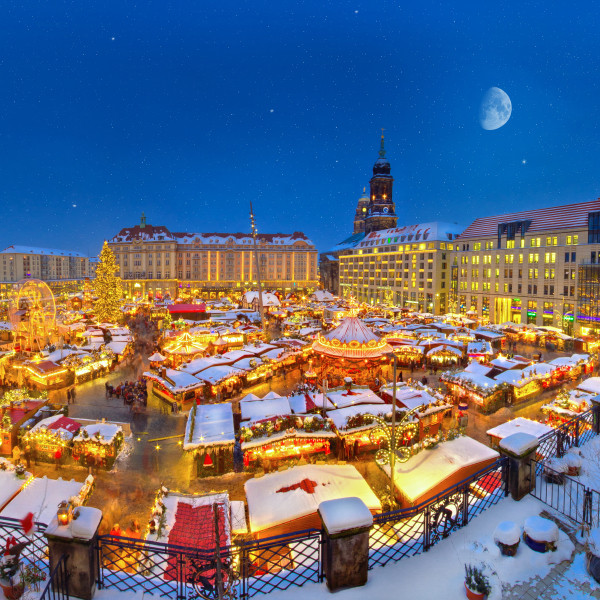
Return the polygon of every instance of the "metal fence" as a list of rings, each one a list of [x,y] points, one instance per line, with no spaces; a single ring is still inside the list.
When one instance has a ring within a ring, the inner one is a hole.
[[[48,563],[48,555],[47,542],[43,533],[47,527],[44,523],[34,523],[34,530],[30,536],[26,535],[23,530],[23,526],[20,520],[4,517],[0,517],[0,537],[6,545],[7,539],[14,538],[16,543],[25,542],[29,542],[21,552],[20,556],[22,563],[24,569],[31,569],[45,573],[47,578],[49,572]]]
[[[427,550],[459,528],[464,527],[474,517],[496,503],[507,495],[508,460],[502,457],[489,467],[485,468],[418,506],[375,515],[369,541],[369,568],[418,554]]]
[[[69,589],[69,575],[67,567],[67,563],[68,555],[63,554],[50,574],[48,582],[39,600],[70,600]]]
[[[98,537],[98,586],[102,588],[111,587],[123,591],[140,591],[172,599],[205,598],[249,598],[254,596],[322,580],[321,539],[321,530],[307,530],[260,540],[253,540],[233,546],[207,551],[181,546],[106,535]]]
[[[561,471],[556,470],[541,462],[533,460],[531,464],[530,480],[531,484],[530,494],[579,524],[594,527],[600,527],[600,492],[586,486],[579,481]]]
[[[539,439],[539,445],[537,449],[537,459],[541,460],[554,457],[562,457],[569,448],[574,447],[578,447],[588,442],[597,435],[594,428],[594,424],[593,409],[591,409],[564,423]]]

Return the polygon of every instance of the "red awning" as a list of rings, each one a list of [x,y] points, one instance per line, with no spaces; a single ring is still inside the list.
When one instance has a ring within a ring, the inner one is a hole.
[[[62,429],[74,434],[78,431],[81,427],[80,423],[69,418],[63,416],[58,419],[48,426],[48,430],[57,430]]]
[[[203,302],[202,304],[172,304],[168,306],[168,309],[171,314],[190,313],[204,313],[206,310],[206,306]]]

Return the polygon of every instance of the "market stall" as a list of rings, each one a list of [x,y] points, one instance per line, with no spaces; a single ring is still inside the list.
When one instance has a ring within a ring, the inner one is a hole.
[[[65,456],[70,452],[73,438],[81,428],[80,423],[59,413],[55,415],[41,420],[30,429],[23,431],[20,440],[21,450],[25,451],[29,446],[28,451],[34,460],[39,460],[47,462],[55,462],[58,451],[61,456]]]
[[[111,423],[96,423],[81,428],[77,436],[73,438],[73,443],[72,456],[74,460],[86,465],[93,460],[93,464],[97,467],[109,470],[114,463],[123,445],[124,438],[122,426]]]
[[[282,459],[294,458],[298,459],[309,455],[321,453],[329,454],[331,442],[336,439],[336,435],[332,428],[330,420],[317,415],[280,414],[276,416],[243,422],[240,431],[245,465],[260,463],[268,468]]]
[[[232,407],[231,403],[208,404],[200,405],[196,403],[191,406],[186,425],[183,446],[184,451],[192,453],[196,462],[196,470],[199,477],[225,473],[233,469],[233,450],[235,442],[235,436]]]

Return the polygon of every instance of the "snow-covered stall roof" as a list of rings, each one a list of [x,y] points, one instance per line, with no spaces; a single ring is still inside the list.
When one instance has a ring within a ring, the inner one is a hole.
[[[197,358],[187,363],[183,364],[178,369],[194,376],[206,369],[213,366],[223,364],[228,364],[234,360],[230,361],[220,355],[216,355],[214,356]]]
[[[482,364],[474,360],[467,365],[467,366],[464,370],[464,372],[472,373],[481,375],[485,376],[490,373],[493,369],[491,367]]]
[[[578,384],[577,389],[595,394],[600,394],[600,377],[591,377],[583,381]]]
[[[2,457],[0,460],[5,467],[5,470],[0,470],[0,509],[5,507],[5,506],[26,484],[32,477],[31,473],[27,472],[25,473],[24,477],[20,478],[16,476],[14,465]],[[25,513],[21,516],[25,516]]]
[[[50,430],[63,440],[71,440],[73,436],[81,427],[80,423],[66,417],[61,413],[42,419],[32,427],[31,432],[34,432],[45,429]]]
[[[259,401],[255,400],[249,401],[240,401],[241,421],[254,420],[259,420],[276,416],[291,414],[291,409],[288,398],[281,398],[264,399]]]
[[[396,462],[395,471],[395,487],[409,502],[414,502],[464,468],[497,459],[499,454],[485,445],[467,436],[460,436],[453,440],[440,443],[432,449],[420,452],[403,463]],[[389,476],[391,471],[389,465],[384,465],[384,470]]]
[[[114,354],[119,355],[123,354],[130,342],[128,341],[116,341],[112,340],[114,341],[109,342],[105,347],[111,350]]]
[[[493,351],[491,345],[488,341],[476,341],[474,342],[469,342],[467,348],[467,355],[492,355]]]
[[[215,404],[194,405],[190,411],[187,421],[183,446],[184,450],[191,450],[199,447],[234,444],[235,440],[235,434],[233,420],[233,412],[231,402]]]
[[[155,380],[161,383],[169,390],[174,393],[182,391],[194,389],[203,385],[203,381],[197,378],[192,375],[181,370],[167,369],[166,372],[166,379],[152,372],[144,372],[143,376],[149,379]]]
[[[332,421],[337,430],[345,431],[348,419],[359,414],[370,414],[376,416],[383,417],[387,412],[391,414],[392,408],[389,404],[366,404],[364,405],[354,406],[350,406],[338,409],[328,411],[327,415]],[[353,429],[354,432],[357,429],[368,429],[374,426],[371,423],[362,427]]]
[[[102,444],[111,444],[117,435],[123,431],[121,426],[113,423],[95,423],[82,427],[78,435],[74,439],[74,441],[82,441],[86,439],[91,439]],[[86,438],[84,432],[88,434]]]
[[[217,384],[222,381],[231,377],[245,374],[247,371],[228,365],[217,365],[206,369],[197,374],[197,378],[203,381],[205,381],[213,385]]]
[[[61,478],[56,480],[44,477],[35,478],[0,512],[0,516],[16,519],[22,519],[31,511],[34,515],[34,520],[48,525],[56,514],[58,503],[73,496],[78,496],[85,484],[80,483],[73,480],[66,481]]]
[[[361,404],[381,404],[385,401],[368,388],[356,388],[356,387],[349,391],[342,388],[328,391],[326,395],[327,397],[326,410]]]
[[[486,431],[488,435],[501,439],[513,434],[521,432],[533,435],[539,438],[553,430],[553,428],[542,423],[521,417],[514,418],[516,419],[508,421]]]
[[[209,550],[214,550],[215,545],[214,508],[218,507],[220,542],[221,547],[231,545],[231,511],[228,493],[209,494],[201,496],[192,494],[188,495],[170,491],[167,495],[162,496],[161,501],[165,507],[165,525],[159,538],[154,533],[147,536],[148,540],[177,545],[190,546],[196,549]]]
[[[249,480],[244,484],[248,505],[251,532],[256,532],[315,513],[320,503],[327,500],[349,497],[359,497],[372,512],[382,510],[380,501],[354,466],[348,465],[304,465]]]

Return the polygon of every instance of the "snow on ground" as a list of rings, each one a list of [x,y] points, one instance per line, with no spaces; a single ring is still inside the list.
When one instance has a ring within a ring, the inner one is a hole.
[[[398,597],[399,587],[410,592],[410,598],[457,600],[464,600],[464,563],[484,564],[493,588],[488,600],[501,600],[502,588],[530,580],[537,576],[544,578],[556,563],[570,559],[574,546],[566,534],[561,531],[557,552],[542,554],[534,552],[521,542],[516,557],[503,557],[493,540],[494,529],[502,521],[512,520],[522,528],[525,519],[546,509],[546,505],[529,496],[519,502],[506,498],[477,517],[466,527],[457,531],[425,553],[375,568],[369,572],[369,580],[365,587],[355,588],[338,592],[335,597],[339,600],[362,600],[366,597],[386,599]],[[269,600],[291,600],[309,597],[313,600],[330,600],[331,596],[324,584],[307,584],[302,587],[269,594]],[[575,570],[572,577],[579,576]]]

